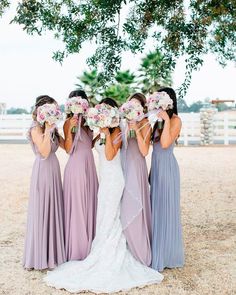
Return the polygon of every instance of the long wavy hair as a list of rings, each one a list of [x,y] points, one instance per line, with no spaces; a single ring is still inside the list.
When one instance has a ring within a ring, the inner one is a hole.
[[[57,104],[57,101],[53,98],[47,95],[41,95],[37,97],[36,100],[34,107],[34,109],[32,113],[32,119],[35,121],[37,121],[37,111],[39,107],[44,105],[45,104]],[[59,140],[59,134],[57,129],[55,129],[55,135]],[[45,123],[42,127],[44,133],[45,129]]]
[[[160,89],[156,92],[166,92],[169,96],[173,102],[173,108],[168,110],[167,109],[167,113],[170,119],[172,118],[173,114],[174,114],[178,115],[177,104],[177,99],[175,91],[172,88],[168,87],[164,87]],[[158,127],[158,123],[157,121],[154,125],[152,134],[151,139],[152,142],[156,142],[159,141],[162,133],[163,129],[159,129]],[[158,133],[158,134],[156,137],[156,133]]]

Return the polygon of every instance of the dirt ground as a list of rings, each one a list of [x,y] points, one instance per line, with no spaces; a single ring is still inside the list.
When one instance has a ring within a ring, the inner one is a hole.
[[[163,273],[165,277],[163,282],[159,285],[154,285],[139,289],[133,289],[128,292],[121,292],[117,294],[139,295],[166,294],[176,295],[181,294],[196,294],[217,295],[236,294],[236,147],[218,147],[176,147],[175,153],[180,166],[181,174],[181,195],[182,217],[184,235],[186,262],[184,268],[180,269],[165,270]],[[65,291],[59,291],[47,286],[41,281],[46,272],[32,271],[23,270],[21,263],[26,222],[26,215],[28,200],[29,181],[34,157],[29,145],[15,145],[1,144],[0,149],[0,260],[0,294],[16,295],[27,294],[53,294],[64,295],[69,293]],[[62,172],[68,156],[61,150],[58,155],[61,164]],[[150,155],[147,160],[150,165]]]

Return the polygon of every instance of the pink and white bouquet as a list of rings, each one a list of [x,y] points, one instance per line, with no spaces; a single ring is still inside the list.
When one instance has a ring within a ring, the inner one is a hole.
[[[130,100],[122,105],[120,108],[120,112],[121,116],[131,122],[132,121],[140,121],[144,118],[144,114],[142,105],[140,103],[133,100]],[[129,135],[131,138],[135,137],[135,132],[134,130],[130,130]]]
[[[59,120],[62,118],[62,113],[58,105],[53,103],[51,104],[45,104],[37,108],[37,121],[38,121],[40,125],[45,125],[43,124],[47,122],[51,125],[54,124]]]
[[[164,110],[165,111],[173,108],[173,101],[168,94],[164,91],[160,92],[155,92],[150,96],[148,97],[147,101],[147,105],[149,113],[149,120],[151,123],[155,123],[156,120],[158,120],[159,124],[158,128],[161,129],[163,128],[163,121],[161,118],[157,118],[157,115],[160,110]]]
[[[72,114],[76,117],[80,114],[84,116],[85,116],[88,110],[89,106],[89,104],[87,100],[82,98],[82,97],[77,96],[79,97],[76,97],[68,98],[65,104],[65,112],[68,114]],[[72,130],[73,134],[74,133],[76,132],[76,128],[74,127]]]
[[[113,128],[119,126],[120,120],[119,116],[119,112],[117,108],[111,106],[104,103],[100,104],[98,104],[94,107],[89,109],[86,116],[86,123],[91,129],[102,128]],[[100,138],[101,136],[100,142],[101,144],[105,144],[105,134],[101,133]]]

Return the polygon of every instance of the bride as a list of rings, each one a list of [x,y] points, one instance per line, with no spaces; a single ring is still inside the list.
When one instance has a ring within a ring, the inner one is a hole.
[[[99,137],[95,143],[95,147],[99,154],[100,186],[99,184],[96,233],[95,238],[93,242],[91,252],[85,260],[81,261],[70,261],[61,265],[53,271],[49,271],[44,279],[47,285],[60,289],[65,289],[70,292],[75,292],[90,291],[98,293],[106,293],[117,292],[123,290],[127,290],[134,287],[141,287],[149,284],[160,283],[164,277],[161,274],[154,270],[143,265],[134,258],[127,248],[126,244],[126,240],[122,232],[122,228],[120,220],[120,203],[124,186],[124,181],[120,158],[120,153],[121,141],[114,140],[119,137],[120,129],[118,128],[111,129],[105,128],[100,131],[106,134],[106,141],[105,145],[100,145]],[[100,102],[113,106],[117,106],[116,102],[110,98],[106,98]]]

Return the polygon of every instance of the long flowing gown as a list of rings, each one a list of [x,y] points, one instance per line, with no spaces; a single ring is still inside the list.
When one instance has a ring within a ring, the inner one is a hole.
[[[64,193],[65,221],[65,247],[67,260],[82,260],[87,257],[91,249],[91,245],[95,235],[97,201],[98,181],[94,159],[92,151],[92,141],[93,137],[92,132],[88,129],[86,130],[81,127],[81,121],[80,119],[78,131],[75,135],[69,158],[65,168],[63,185]]]
[[[34,121],[29,131],[29,139],[33,150],[35,154],[35,159],[32,172],[30,190],[30,196],[28,210],[27,230],[26,234],[24,251],[23,266],[28,269],[42,269],[53,268],[66,261],[64,245],[64,231],[63,220],[64,216],[63,205],[63,198],[61,176],[59,163],[55,153],[58,148],[59,144],[57,137],[53,136],[54,132],[52,129],[50,134],[51,138],[51,152],[47,158],[43,158],[40,154],[36,146],[33,142],[31,136],[31,132],[32,128],[36,127],[37,123]]]
[[[125,185],[121,205],[121,219],[123,230],[131,252],[137,260],[148,266],[151,264],[151,213],[150,194],[148,178],[148,172],[145,157],[144,158],[139,150],[136,138],[129,138],[127,146],[123,145],[122,150],[122,160],[125,179]]]
[[[63,288],[70,292],[77,292],[90,291],[98,293],[107,293],[116,292],[122,290],[127,290],[133,287],[144,286],[148,284],[160,283],[164,277],[156,271],[136,261],[127,248],[125,236],[123,234],[120,219],[120,203],[124,186],[124,181],[119,152],[112,161],[106,161],[104,146],[96,142],[96,149],[98,150],[100,159],[100,182],[98,196],[97,223],[96,236],[93,243],[90,255],[84,261],[71,261],[62,265],[55,270],[48,273],[44,280],[48,285],[59,289]]]
[[[183,267],[184,262],[184,257],[180,208],[180,181],[179,166],[173,153],[174,143],[169,148],[165,149],[162,148],[160,142],[154,143],[152,156],[151,171],[151,188],[152,210],[152,267],[160,272],[165,268]]]

